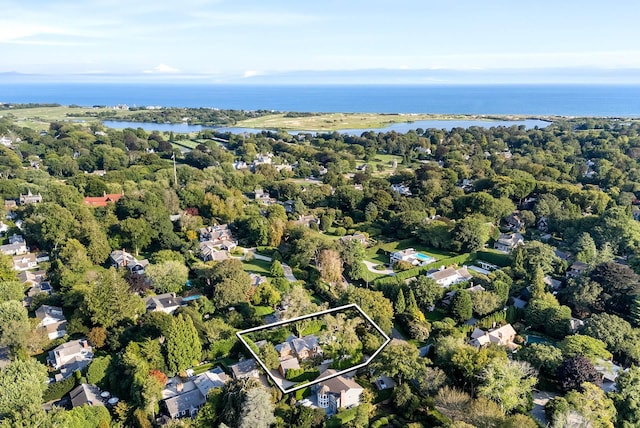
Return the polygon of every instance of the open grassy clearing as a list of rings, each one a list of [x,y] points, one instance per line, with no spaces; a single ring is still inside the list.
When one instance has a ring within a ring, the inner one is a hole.
[[[131,112],[122,110],[114,110],[110,108],[72,107],[61,106],[57,107],[41,107],[0,110],[0,117],[13,117],[18,125],[34,129],[49,129],[49,122],[62,121],[87,122],[87,123],[100,121],[95,117],[85,116],[85,114],[97,115],[99,113],[107,112],[114,114],[120,118],[125,118],[131,115]]]
[[[264,275],[270,277],[271,275],[270,273],[271,263],[267,261],[254,259],[249,261],[244,260],[242,261],[244,270],[248,272],[252,272],[257,274]]]
[[[303,130],[316,131],[329,131],[341,129],[361,129],[380,128],[395,123],[402,123],[423,120],[458,120],[465,119],[484,120],[495,119],[495,117],[472,115],[413,114],[385,114],[363,113],[320,113],[302,117],[285,117],[287,114],[274,114],[237,122],[236,126],[241,127],[263,129]],[[514,120],[515,117],[508,117]]]

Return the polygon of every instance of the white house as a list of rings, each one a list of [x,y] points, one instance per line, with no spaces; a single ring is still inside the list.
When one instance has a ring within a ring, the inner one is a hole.
[[[81,370],[87,366],[93,359],[93,348],[86,339],[78,339],[63,344],[55,348],[49,352],[48,361],[54,368],[60,370],[60,374],[56,375],[56,380],[61,380],[71,375],[77,370]]]
[[[456,269],[452,267],[444,269],[429,273],[426,277],[432,278],[436,283],[445,288],[458,283],[472,279],[472,275],[468,272],[467,268],[463,266],[462,268]]]
[[[413,248],[408,248],[404,250],[397,251],[390,253],[390,263],[392,266],[401,261],[407,262],[414,266],[424,266],[436,260],[430,256],[426,256],[420,253]]]
[[[66,330],[67,320],[63,313],[62,308],[48,305],[41,305],[35,312],[36,317],[39,321],[38,327],[46,330],[48,338],[51,340],[62,337],[67,334]]]
[[[501,234],[494,244],[494,248],[499,251],[509,253],[518,246],[524,244],[524,240],[523,236],[519,233],[512,233],[510,234]]]

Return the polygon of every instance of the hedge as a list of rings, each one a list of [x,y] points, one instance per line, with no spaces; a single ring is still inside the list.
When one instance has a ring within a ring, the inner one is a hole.
[[[298,400],[302,400],[302,399],[311,395],[311,387],[305,387],[295,391],[295,399]]]
[[[431,270],[436,269],[436,266],[442,266],[461,265],[475,260],[475,254],[467,254],[469,253],[460,255],[435,261],[425,266],[418,267],[397,273],[396,275],[379,278],[373,281],[373,284],[377,287],[388,285],[396,285],[410,278],[413,278],[426,273]]]
[[[511,259],[508,254],[498,253],[487,251],[478,251],[476,257],[476,258],[496,265],[502,267],[506,267],[511,265]]]
[[[70,376],[65,379],[61,381],[49,384],[43,395],[43,401],[47,402],[60,399],[65,395],[71,391],[76,385],[76,381],[75,376]]]
[[[305,369],[302,368],[298,369],[287,369],[285,379],[295,382],[302,382],[309,381],[317,379],[319,375],[319,371],[317,368],[311,369]]]

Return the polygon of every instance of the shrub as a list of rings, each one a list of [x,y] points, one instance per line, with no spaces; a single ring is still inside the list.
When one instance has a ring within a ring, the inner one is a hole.
[[[69,377],[59,382],[49,384],[43,395],[43,402],[48,402],[54,400],[58,400],[71,391],[76,385],[76,380],[74,376],[69,376]]]

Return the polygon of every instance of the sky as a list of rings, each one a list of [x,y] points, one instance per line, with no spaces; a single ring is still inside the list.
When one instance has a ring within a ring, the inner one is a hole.
[[[0,18],[0,80],[27,75],[32,79],[144,81],[182,81],[224,83],[340,83],[502,83],[569,82],[640,83],[640,24],[640,2],[633,0],[606,2],[591,0],[539,0],[535,2],[512,0],[383,0],[4,0]]]

